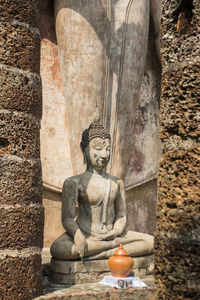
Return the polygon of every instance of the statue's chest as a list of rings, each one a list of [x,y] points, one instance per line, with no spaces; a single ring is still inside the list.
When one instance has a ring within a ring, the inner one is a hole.
[[[87,183],[85,182],[81,184],[79,191],[79,197],[82,199],[80,200],[90,204],[91,205],[96,205],[100,202],[104,200],[105,198],[109,197],[109,202],[113,202],[116,197],[117,193],[117,184],[108,179],[100,178],[102,179],[96,178],[91,178],[89,182]]]

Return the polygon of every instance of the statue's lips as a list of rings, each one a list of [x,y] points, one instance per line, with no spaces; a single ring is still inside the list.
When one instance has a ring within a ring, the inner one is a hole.
[[[103,164],[103,165],[107,163],[107,160],[102,158],[99,158],[97,161],[97,163],[102,164]]]

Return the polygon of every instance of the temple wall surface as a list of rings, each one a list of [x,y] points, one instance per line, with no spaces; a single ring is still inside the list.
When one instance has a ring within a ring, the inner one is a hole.
[[[40,154],[40,139],[39,134],[42,111],[42,103],[41,81],[39,73],[40,65],[40,36],[38,26],[39,9],[37,0],[27,0],[23,1],[13,0],[0,1],[0,42],[1,46],[0,55],[0,192],[0,272],[0,299],[31,299],[41,294],[42,287],[41,270],[41,249],[43,245],[43,223],[42,188]]]
[[[155,236],[155,256],[156,280],[158,299],[200,299],[200,278],[199,274],[200,266],[200,221],[199,214],[200,204],[199,199],[200,173],[199,120],[200,96],[199,92],[200,76],[199,60],[200,50],[199,35],[200,21],[200,4],[198,0],[192,1],[163,1],[161,33],[161,45],[163,72],[162,77],[162,89],[160,115],[160,127],[163,155],[161,160],[158,184],[157,226]]]

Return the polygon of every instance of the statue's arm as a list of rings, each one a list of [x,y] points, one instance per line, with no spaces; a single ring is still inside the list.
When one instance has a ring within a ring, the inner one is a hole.
[[[62,194],[62,224],[64,228],[73,239],[75,234],[79,228],[77,224],[74,219],[75,217],[76,210],[77,196],[78,198],[77,184],[70,179],[65,180],[65,181],[63,185]]]
[[[78,184],[70,178],[65,181],[63,185],[62,196],[62,223],[64,228],[67,232],[73,239],[80,257],[83,257],[86,245],[86,240],[75,220],[76,209],[76,205],[78,198]]]
[[[118,182],[118,192],[117,197],[115,201],[115,214],[116,216],[114,225],[113,229],[115,230],[116,236],[120,236],[124,231],[126,227],[126,221],[127,223],[126,216],[126,208],[125,191],[123,181],[119,179]]]

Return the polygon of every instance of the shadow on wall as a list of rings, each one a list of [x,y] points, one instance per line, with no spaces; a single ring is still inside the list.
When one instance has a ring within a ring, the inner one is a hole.
[[[73,1],[55,1],[57,17],[60,12],[66,8],[71,10],[82,16],[92,27],[102,44],[106,55],[109,59],[108,94],[106,101],[102,102],[103,98],[96,104],[101,115],[103,112],[104,123],[107,129],[111,130],[111,112],[115,111],[112,121],[114,128],[112,134],[112,150],[111,171],[119,172],[119,175],[124,181],[129,157],[129,150],[132,142],[131,139],[139,97],[146,56],[148,39],[149,15],[149,1],[144,2],[142,9],[143,27],[138,23],[132,21],[133,9],[134,1],[129,1],[126,8],[124,21],[116,31],[116,25],[114,5],[119,1],[111,1],[106,10],[101,1],[93,0],[92,1],[84,0],[78,5]],[[118,87],[115,96],[117,100],[113,102],[113,78],[115,75]],[[77,109],[76,104],[72,104],[73,109],[73,118],[77,119],[76,112]],[[71,145],[71,153],[73,158],[75,154],[73,151],[75,145]],[[91,99],[90,105],[95,106],[95,99]],[[120,167],[120,173],[118,170],[117,162]],[[72,118],[70,114],[68,119]],[[79,90],[75,92],[79,93]]]

